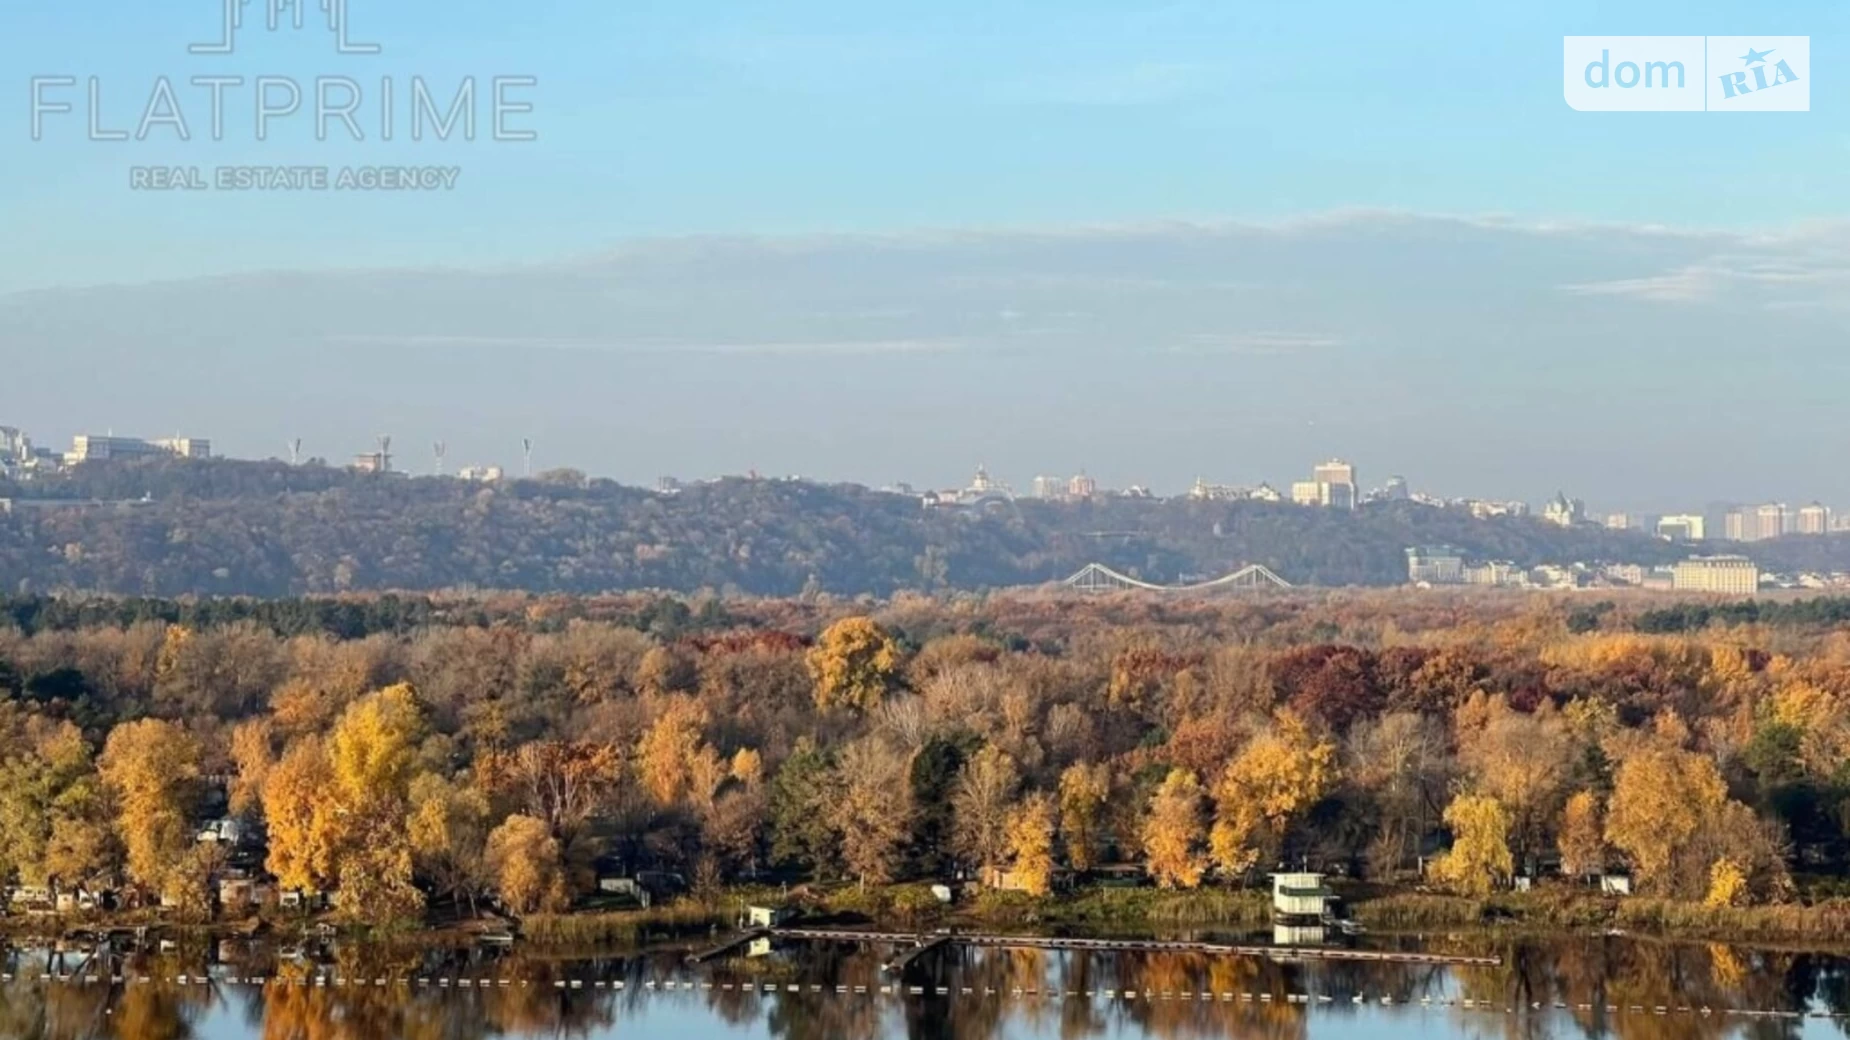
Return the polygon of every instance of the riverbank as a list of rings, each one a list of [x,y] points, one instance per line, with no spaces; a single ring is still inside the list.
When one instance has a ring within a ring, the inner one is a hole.
[[[1541,931],[1620,931],[1667,937],[1735,942],[1760,941],[1828,941],[1841,944],[1850,933],[1850,899],[1832,898],[1811,903],[1725,908],[1647,897],[1608,897],[1586,892],[1544,890],[1530,893],[1509,893],[1480,898],[1418,893],[1394,893],[1352,903],[1357,919],[1369,928],[1384,931],[1413,931],[1437,928],[1493,926]]]
[[[1483,898],[1361,888],[1345,893],[1351,915],[1369,931],[1390,934],[1480,928],[1579,934],[1617,931],[1657,937],[1732,942],[1843,942],[1850,933],[1850,899],[1834,897],[1809,903],[1725,909],[1649,897],[1616,897],[1552,886],[1530,893],[1505,893]],[[940,904],[923,885],[898,885],[864,890],[854,887],[804,892],[802,903],[807,917],[840,923],[928,931],[939,929],[1054,930],[1100,935],[1173,934],[1193,929],[1260,930],[1273,925],[1270,892],[1251,889],[1160,890],[1151,888],[1097,888],[1036,898],[1017,893],[985,892],[951,905]],[[780,892],[741,888],[705,904],[690,900],[640,911],[529,918],[522,922],[522,936],[528,942],[570,944],[662,941],[732,928],[745,905],[778,905]]]
[[[1257,931],[1272,926],[1271,894],[1266,890],[1211,888],[1175,892],[1150,888],[1090,888],[1038,898],[1019,893],[983,891],[946,905],[924,883],[870,887],[808,885],[794,893],[768,887],[734,887],[705,898],[689,897],[640,909],[580,911],[522,918],[515,929],[522,944],[557,948],[635,947],[688,942],[737,929],[748,906],[794,905],[807,920],[845,927],[874,927],[922,932],[939,930],[1050,931],[1103,936],[1174,935],[1196,930]],[[1614,897],[1560,886],[1479,898],[1358,886],[1343,893],[1350,914],[1369,931],[1388,934],[1487,928],[1538,933],[1624,932],[1658,937],[1731,942],[1842,942],[1850,933],[1850,898],[1830,897],[1806,903],[1727,909],[1646,897]],[[180,920],[142,911],[135,914],[8,917],[0,925],[0,934],[41,936],[131,927],[223,937],[306,933],[325,923],[348,935],[356,930],[337,919],[271,913],[237,921]],[[473,944],[484,930],[480,922],[452,922],[394,929],[361,927],[356,931],[395,941],[450,945]]]

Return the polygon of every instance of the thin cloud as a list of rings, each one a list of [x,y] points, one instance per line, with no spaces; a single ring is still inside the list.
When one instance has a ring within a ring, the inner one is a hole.
[[[965,344],[949,339],[927,339],[760,342],[628,342],[605,340],[577,340],[537,337],[495,336],[368,334],[343,334],[324,337],[324,341],[335,345],[408,348],[445,347],[611,353],[709,354],[718,355],[863,355],[941,353],[962,350]]]

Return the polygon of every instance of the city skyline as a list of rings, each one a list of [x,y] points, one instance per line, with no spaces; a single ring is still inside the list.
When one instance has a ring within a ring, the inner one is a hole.
[[[1850,529],[1850,514],[1820,500],[1759,502],[1713,498],[1682,512],[1590,511],[1584,502],[1561,491],[1541,500],[1434,492],[1394,472],[1370,483],[1350,459],[1330,457],[1309,466],[1310,481],[1262,479],[1248,483],[1213,483],[1201,475],[1183,491],[1133,481],[1122,485],[1102,481],[1083,467],[1067,476],[1041,471],[1024,483],[997,476],[979,462],[969,483],[852,480],[834,481],[798,473],[659,474],[652,483],[660,490],[698,481],[747,476],[840,482],[952,501],[999,495],[1048,500],[1084,499],[1096,495],[1137,494],[1217,500],[1256,500],[1349,510],[1371,501],[1410,499],[1430,505],[1465,508],[1481,516],[1528,515],[1563,525],[1586,524],[1641,531],[1680,541],[1756,541],[1790,534],[1823,535]],[[567,464],[534,468],[534,441],[522,437],[520,465],[475,461],[449,466],[449,441],[425,442],[433,464],[426,468],[411,460],[419,456],[389,435],[376,436],[365,450],[324,456],[298,438],[287,443],[287,456],[214,453],[212,439],[178,434],[149,439],[115,434],[73,434],[69,451],[33,439],[29,430],[0,423],[0,473],[29,474],[32,463],[58,465],[160,455],[341,466],[365,472],[390,472],[412,477],[435,476],[485,482],[543,474],[549,469],[578,469],[591,479],[609,476]],[[644,488],[651,481],[620,481]]]

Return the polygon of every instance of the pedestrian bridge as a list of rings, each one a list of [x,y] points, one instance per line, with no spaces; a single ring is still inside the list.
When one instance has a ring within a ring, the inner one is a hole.
[[[1159,585],[1131,577],[1102,564],[1092,563],[1064,581],[1065,586],[1084,591],[1110,591],[1133,590],[1173,593],[1203,592],[1227,589],[1291,589],[1292,585],[1262,565],[1254,564],[1210,581],[1177,585]]]

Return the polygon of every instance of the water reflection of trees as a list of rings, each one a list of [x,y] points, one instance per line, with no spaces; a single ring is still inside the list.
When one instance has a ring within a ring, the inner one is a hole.
[[[711,1016],[736,1026],[758,1024],[779,1040],[873,1040],[882,1036],[999,1038],[1019,1029],[1069,1040],[1123,1034],[1182,1040],[1212,1037],[1306,1040],[1321,1022],[1381,1014],[1379,1003],[1432,1004],[1415,1027],[1425,1031],[1447,1019],[1459,1034],[1529,1040],[1573,1034],[1631,1040],[1740,1037],[1764,1040],[1799,1036],[1800,1021],[1682,1013],[1678,1008],[1821,1009],[1850,1013],[1850,975],[1842,958],[1801,952],[1596,936],[1540,940],[1479,934],[1428,939],[1428,948],[1504,958],[1500,966],[1467,968],[1349,961],[1276,961],[1182,953],[1126,954],[947,947],[910,966],[900,985],[924,990],[898,999],[879,995],[885,949],[822,944],[787,947],[771,956],[720,961],[703,976],[711,988],[648,989],[647,982],[688,976],[674,956],[590,959],[485,951],[402,950],[362,945],[332,946],[282,961],[260,945],[137,955],[99,967],[149,983],[40,983],[48,963],[42,954],[13,961],[14,982],[0,986],[0,1036],[37,1040],[191,1040],[242,1021],[252,1040],[475,1040],[493,1037],[609,1037],[622,1020],[647,1024],[661,1016]],[[405,986],[399,979],[511,980],[508,986]],[[197,981],[207,960],[220,976],[270,978],[266,986]],[[1495,1014],[1447,1007],[1448,1000],[1488,1004]],[[1287,998],[1305,993],[1330,998],[1308,1008]],[[555,980],[581,980],[580,988],[554,986]]]

